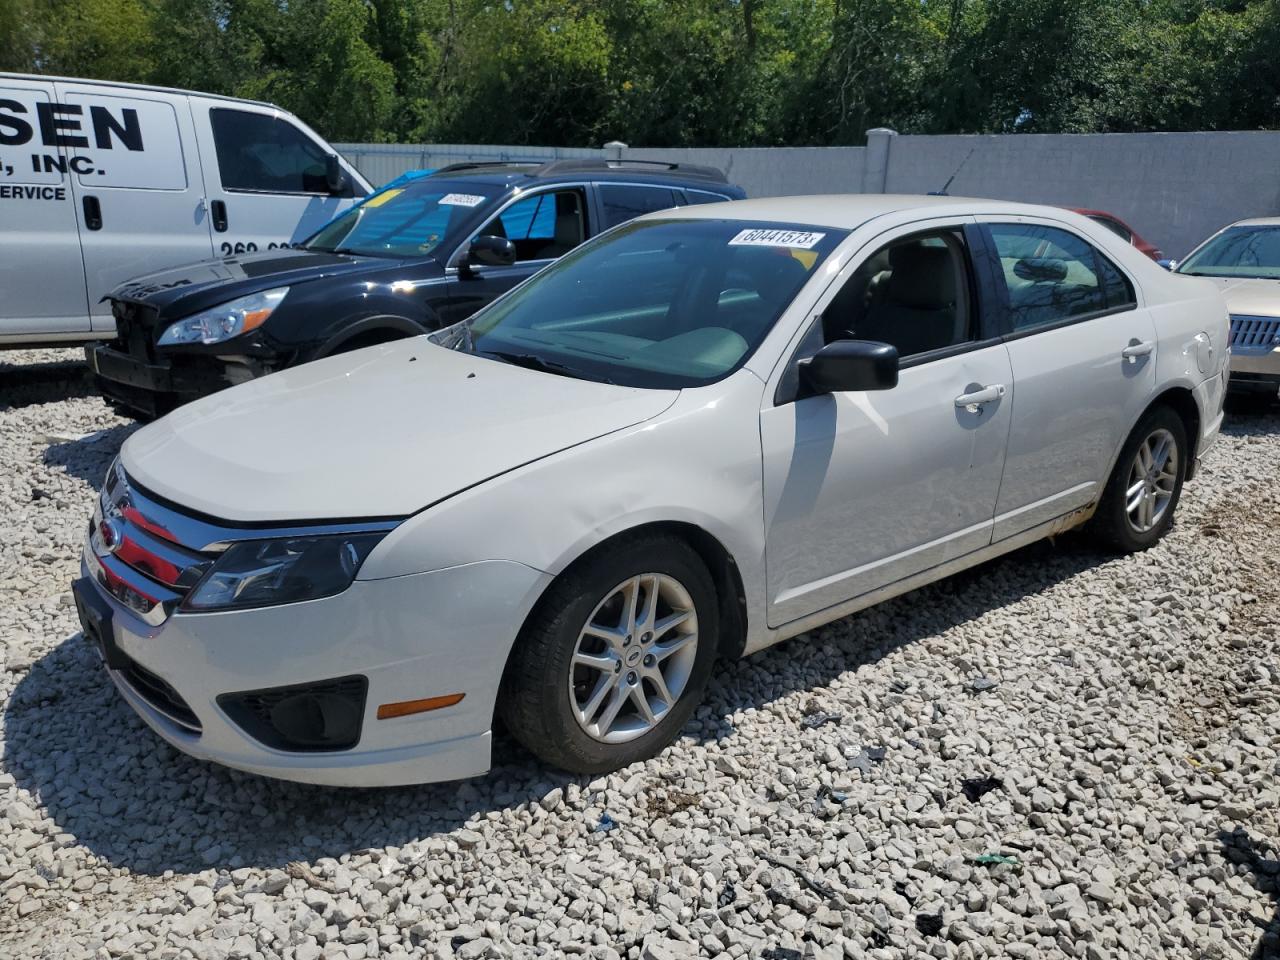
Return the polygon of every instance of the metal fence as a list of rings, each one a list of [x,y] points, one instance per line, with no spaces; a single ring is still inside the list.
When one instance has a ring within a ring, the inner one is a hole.
[[[1219,132],[1152,134],[952,136],[900,136],[889,130],[869,130],[865,147],[702,148],[558,148],[491,145],[418,145],[336,144],[369,179],[380,184],[410,169],[434,168],[466,160],[554,159],[617,156],[683,161],[717,166],[752,196],[823,193],[872,192],[926,193],[949,184],[948,193],[1106,210],[1120,217],[1171,256],[1182,256],[1209,233],[1240,217],[1280,214],[1280,132]]]

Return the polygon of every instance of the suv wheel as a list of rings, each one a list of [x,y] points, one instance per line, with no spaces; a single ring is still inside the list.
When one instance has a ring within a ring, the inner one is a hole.
[[[683,541],[667,535],[648,535],[623,543],[568,570],[552,588],[526,626],[507,665],[498,708],[511,734],[542,760],[576,773],[600,773],[651,757],[673,741],[701,699],[716,655],[718,632],[716,595],[712,579],[698,555]]]

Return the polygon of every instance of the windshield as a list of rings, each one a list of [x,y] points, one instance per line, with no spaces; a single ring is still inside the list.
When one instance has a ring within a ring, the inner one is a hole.
[[[438,183],[422,184],[384,190],[354,207],[328,224],[302,244],[303,248],[324,252],[339,252],[381,257],[417,257],[429,254],[442,244],[458,235],[463,224],[470,222],[477,208],[488,205],[500,188],[470,183],[455,186],[454,191]]]
[[[627,224],[580,248],[474,316],[435,335],[436,343],[555,373],[639,387],[674,388],[711,383],[736,369],[746,360],[817,267],[847,233],[833,228],[730,220],[654,220]]]
[[[1177,272],[1199,276],[1238,277],[1280,279],[1280,226],[1243,226],[1229,228],[1210,240],[1179,265]]]

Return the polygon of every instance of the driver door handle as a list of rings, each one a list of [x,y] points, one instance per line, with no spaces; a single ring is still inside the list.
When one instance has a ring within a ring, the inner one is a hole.
[[[994,402],[1004,397],[1007,388],[1002,384],[994,384],[985,386],[979,390],[956,397],[954,403],[957,408],[962,408],[971,413],[976,413],[980,412],[982,405],[986,403]]]
[[[1122,350],[1122,357],[1130,363],[1136,363],[1138,358],[1150,355],[1155,350],[1155,345],[1154,341],[1140,341],[1134,340]]]

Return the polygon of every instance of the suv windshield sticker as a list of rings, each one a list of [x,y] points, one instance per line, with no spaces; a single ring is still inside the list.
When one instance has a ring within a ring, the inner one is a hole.
[[[729,241],[729,245],[780,246],[801,249],[811,249],[825,237],[826,233],[787,230],[783,229],[764,229],[754,228],[743,230]]]
[[[448,193],[437,202],[441,205],[456,205],[468,207],[474,207],[485,201],[485,197],[481,195],[474,195],[455,193]]]
[[[375,208],[382,205],[404,192],[402,188],[393,188],[382,192],[371,197],[364,202],[363,206],[367,208]]]

